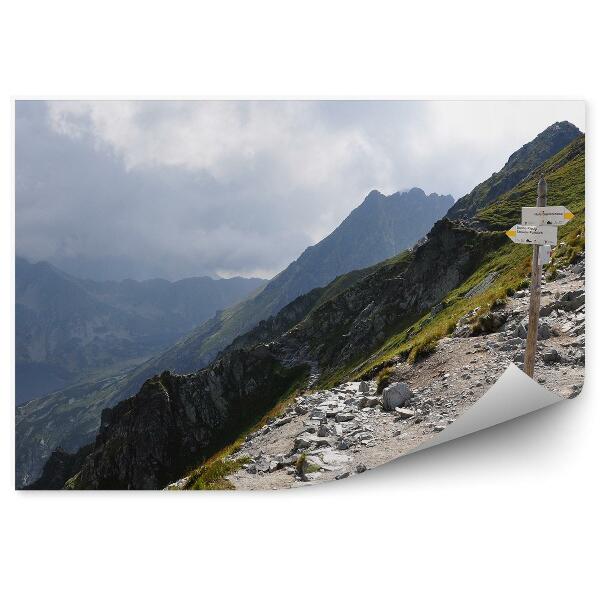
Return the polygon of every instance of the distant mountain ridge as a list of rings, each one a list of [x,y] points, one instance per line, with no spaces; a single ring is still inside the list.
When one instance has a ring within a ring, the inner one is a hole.
[[[164,354],[140,368],[125,393],[134,393],[144,381],[154,373],[166,369],[182,372],[193,371],[207,364],[238,336],[244,334],[259,322],[272,316],[294,299],[315,288],[327,285],[339,275],[370,266],[397,254],[414,244],[426,234],[434,223],[444,216],[455,200],[451,195],[426,194],[421,188],[414,188],[387,196],[376,190],[371,191],[360,205],[352,211],[337,228],[320,242],[308,248],[284,270],[271,280],[264,289],[251,298],[216,315]]]
[[[15,265],[16,325],[16,398],[18,404],[62,387],[90,370],[110,368],[133,360],[138,362],[167,346],[221,309],[238,301],[264,284],[265,280],[237,278],[218,280],[202,277],[181,280],[173,283],[159,279],[138,282],[133,280],[98,282],[76,278],[45,262],[32,263],[18,256]]]

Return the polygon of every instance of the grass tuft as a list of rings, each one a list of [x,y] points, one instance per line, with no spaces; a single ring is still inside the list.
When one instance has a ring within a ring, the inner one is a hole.
[[[377,393],[381,394],[386,387],[390,384],[395,371],[393,367],[389,366],[380,370],[376,377],[377,389]]]
[[[226,490],[235,489],[235,487],[226,477],[231,474],[236,472],[249,461],[249,457],[244,456],[233,460],[231,459],[216,458],[209,461],[204,465],[195,470],[192,474],[192,478],[188,484],[186,489],[197,490]]]

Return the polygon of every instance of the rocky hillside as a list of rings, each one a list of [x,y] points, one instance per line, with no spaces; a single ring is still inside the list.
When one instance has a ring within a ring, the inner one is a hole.
[[[534,139],[512,154],[502,169],[477,186],[468,194],[459,199],[448,212],[448,218],[452,219],[471,218],[480,210],[491,204],[503,194],[516,186],[531,174],[535,169],[570,143],[576,138],[582,135],[580,130],[569,122],[564,121],[554,123],[542,132]]]
[[[123,487],[156,487],[178,479],[195,459],[199,465],[215,450],[225,453],[225,444],[261,425],[268,415],[264,410],[252,411],[243,425],[233,417],[238,406],[230,394],[243,370],[236,357],[241,356],[257,370],[298,369],[289,379],[292,388],[302,385],[330,389],[349,381],[376,381],[385,388],[399,364],[411,370],[438,353],[448,335],[455,332],[457,336],[495,334],[511,319],[498,316],[495,311],[525,285],[532,253],[529,247],[512,244],[498,227],[511,219],[514,206],[534,203],[538,172],[531,175],[495,200],[494,228],[486,228],[484,218],[471,223],[443,220],[435,224],[424,243],[356,276],[356,280],[337,290],[338,281],[299,302],[284,318],[279,315],[250,332],[206,368],[188,377],[165,374],[146,385],[141,391],[107,413],[93,448],[67,486],[76,488]],[[546,275],[549,281],[560,276],[566,266],[581,261],[583,249],[584,179],[584,140],[578,139],[538,167],[546,172],[550,203],[566,205],[576,217],[561,230],[561,237]],[[262,398],[272,409],[289,397],[289,390],[279,395],[255,381]],[[232,466],[212,459],[197,472],[199,482],[211,479],[205,470],[214,467],[221,474]],[[220,422],[211,421],[210,436],[205,428],[215,405],[222,410]],[[162,423],[168,423],[169,436],[157,435]],[[145,438],[141,428],[157,432],[152,438]],[[237,467],[247,460],[238,457]],[[182,445],[178,440],[195,440]],[[239,391],[247,399],[248,390]]]
[[[173,283],[158,279],[146,281],[97,282],[75,278],[44,262],[32,264],[25,259],[17,258],[15,271],[16,313],[16,402],[20,404],[86,377],[93,371],[139,362],[169,345],[213,315],[215,311],[236,303],[264,284],[265,280],[237,278],[216,280],[206,277],[190,278]]]
[[[94,382],[88,379],[37,400],[17,413],[17,481],[23,484],[38,476],[44,461],[57,445],[71,451],[92,441],[99,423],[101,410],[137,392],[146,380],[155,374],[168,369],[180,373],[192,372],[205,365],[238,336],[246,332],[262,320],[275,314],[292,300],[316,287],[328,284],[329,294],[340,291],[361,276],[361,272],[353,271],[385,259],[412,244],[426,233],[434,222],[444,214],[453,201],[451,196],[428,195],[416,188],[409,191],[386,196],[374,191],[323,241],[307,250],[263,289],[232,308],[217,312],[215,316],[166,351],[128,369],[101,373]],[[127,307],[131,304],[123,297],[119,305]],[[354,272],[350,277],[338,277],[347,271]],[[111,290],[94,290],[106,296]]]
[[[480,333],[471,326],[441,339],[435,352],[413,365],[400,360],[389,366],[386,372],[387,385],[382,394],[378,392],[376,382],[362,381],[344,383],[329,390],[322,390],[297,396],[281,413],[247,436],[231,455],[195,470],[189,475],[169,485],[168,489],[278,489],[309,485],[319,482],[345,478],[379,466],[416,448],[453,423],[489,389],[512,362],[522,368],[528,320],[529,291],[521,290],[493,309],[493,317],[500,325],[498,331]],[[575,397],[580,391],[584,382],[585,260],[561,270],[560,279],[544,283],[542,313],[535,378],[548,389],[564,397]]]

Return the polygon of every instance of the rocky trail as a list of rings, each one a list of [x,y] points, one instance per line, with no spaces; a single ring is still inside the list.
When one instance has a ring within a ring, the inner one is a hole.
[[[330,390],[320,390],[297,397],[281,415],[248,436],[242,445],[229,459],[248,458],[246,465],[227,478],[238,489],[277,489],[310,485],[318,482],[345,478],[373,468],[409,452],[451,424],[492,386],[512,361],[522,369],[527,328],[529,290],[521,290],[490,314],[491,333],[474,336],[466,314],[451,336],[441,339],[434,353],[413,365],[400,361],[395,366],[391,384],[378,396],[375,382],[348,382]],[[579,393],[584,381],[585,262],[583,261],[557,273],[557,280],[543,283],[540,327],[535,377],[540,384],[564,397],[573,397]],[[186,487],[186,478],[168,487],[172,489]]]

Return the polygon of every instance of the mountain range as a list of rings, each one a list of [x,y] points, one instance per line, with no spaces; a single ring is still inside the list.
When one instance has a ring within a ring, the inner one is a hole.
[[[133,280],[96,282],[73,277],[45,262],[32,263],[17,256],[15,267],[16,361],[16,403],[20,404],[101,372],[105,374],[140,362],[172,344],[181,336],[213,315],[215,311],[236,303],[264,284],[265,280],[239,277],[216,280],[206,277],[189,278],[172,283],[161,278],[139,282]]]
[[[94,443],[74,454],[55,451],[34,487],[50,487],[58,482],[70,489],[159,489],[231,447],[261,423],[291,396],[311,384],[325,389],[348,379],[372,379],[392,361],[415,362],[435,351],[437,340],[452,332],[467,314],[475,317],[474,329],[487,327],[489,311],[523,284],[530,267],[531,251],[527,246],[513,244],[499,227],[507,230],[517,209],[535,201],[537,182],[543,171],[554,203],[567,206],[576,217],[560,231],[561,243],[554,255],[554,266],[577,259],[583,237],[585,146],[582,134],[549,158],[533,166],[524,179],[477,211],[472,221],[444,219],[437,221],[422,243],[372,267],[342,276],[329,285],[304,294],[236,341],[207,367],[185,376],[165,371],[148,379],[137,393],[103,412],[99,431]],[[494,227],[482,226],[487,222],[494,222]]]
[[[267,319],[297,297],[317,287],[327,285],[339,275],[375,264],[398,253],[414,244],[425,235],[436,221],[444,216],[454,201],[451,195],[426,194],[419,187],[387,196],[375,190],[371,191],[360,205],[329,235],[320,242],[308,248],[284,270],[272,279],[259,293],[228,309],[219,312],[161,355],[147,362],[135,371],[123,392],[124,396],[134,393],[147,378],[160,371],[168,369],[181,373],[190,372],[208,364],[230,343],[262,320]]]
[[[43,462],[54,448],[60,445],[70,451],[92,440],[99,424],[102,410],[136,392],[146,379],[161,371],[168,369],[181,373],[192,372],[205,365],[238,336],[245,333],[262,320],[267,319],[300,295],[320,286],[327,285],[339,275],[371,265],[394,255],[412,245],[425,235],[435,221],[442,217],[453,203],[453,197],[428,194],[417,188],[387,196],[373,190],[333,232],[316,245],[308,248],[283,271],[249,297],[229,308],[217,311],[212,317],[186,335],[168,349],[127,370],[104,372],[98,377],[80,378],[76,383],[28,403],[17,411],[17,482],[25,483],[39,474]],[[99,286],[102,291],[108,286]]]
[[[522,283],[530,264],[528,249],[511,243],[500,229],[509,227],[520,206],[535,201],[536,180],[543,171],[554,194],[553,203],[566,205],[577,217],[561,231],[568,258],[571,246],[582,236],[585,137],[579,133],[573,138],[573,125],[558,122],[509,158],[510,168],[500,177],[489,178],[506,191],[495,193],[475,193],[481,184],[463,199],[458,216],[451,209],[447,217],[434,223],[424,239],[415,238],[408,249],[385,258],[377,264],[343,274],[299,296],[245,330],[235,324],[242,304],[223,312],[197,344],[198,330],[178,345],[171,356],[193,361],[212,361],[207,366],[187,375],[156,369],[132,395],[117,404],[106,398],[100,426],[94,443],[82,437],[79,452],[54,451],[35,487],[158,489],[203,462],[253,428],[293,392],[315,382],[323,388],[351,378],[371,379],[392,359],[414,361],[435,350],[436,341],[449,332],[464,315],[474,310],[481,311]],[[546,158],[548,139],[563,139],[563,145]],[[362,205],[384,203],[377,193],[371,193]],[[31,430],[35,419],[21,415],[22,430]],[[110,385],[125,391],[133,380],[126,378]],[[256,302],[282,273],[247,303]],[[64,397],[56,402],[64,412],[68,403]],[[294,281],[293,270],[282,281]],[[220,349],[225,340],[233,342],[225,350]],[[219,342],[210,346],[211,335]],[[276,294],[271,307],[280,301]],[[286,290],[286,284],[274,289]]]

